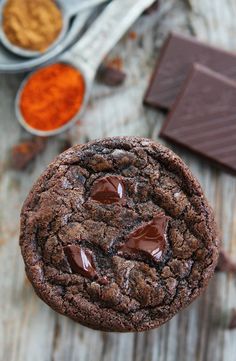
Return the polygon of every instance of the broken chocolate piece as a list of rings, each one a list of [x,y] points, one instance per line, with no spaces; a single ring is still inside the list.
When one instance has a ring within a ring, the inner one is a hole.
[[[154,217],[152,221],[141,226],[127,236],[127,241],[121,248],[122,251],[130,253],[134,252],[135,253],[144,253],[150,258],[156,260],[160,259],[166,247],[166,235],[168,219],[164,214],[159,214]]]
[[[233,80],[236,80],[236,54],[205,44],[192,37],[189,37],[175,33],[171,33],[164,45],[157,63],[148,89],[145,96],[144,101],[145,104],[166,109],[171,109],[182,86],[193,63],[198,63],[204,65],[221,74],[227,76]]]
[[[102,65],[99,70],[98,73],[97,77],[100,83],[102,83],[109,86],[119,86],[123,84],[126,78],[126,74],[121,70],[117,68],[109,66],[110,65]]]
[[[69,245],[65,247],[64,246],[64,251],[69,263],[71,268],[73,272],[82,274],[84,276],[89,278],[93,278],[97,275],[92,255],[89,251],[84,249],[77,245]]]
[[[121,177],[113,176],[109,176],[100,179],[96,181],[92,187],[91,192],[91,197],[92,199],[104,204],[111,204],[119,202],[124,201],[125,194],[124,193],[124,186],[120,178]]]
[[[39,154],[45,149],[46,143],[46,138],[34,137],[36,138],[28,139],[30,140],[25,140],[13,146],[11,150],[10,161],[12,169],[13,168],[16,170],[23,170],[27,167],[29,163],[33,161],[37,156]]]
[[[236,273],[236,262],[233,261],[230,256],[226,251],[222,249],[219,254],[218,265],[217,263],[216,271],[221,272],[232,273]]]
[[[234,173],[236,172],[236,117],[235,113],[236,83],[227,78],[200,65],[195,64],[190,71],[188,78],[171,112],[163,126],[160,136],[178,145],[182,146],[212,162],[216,165]]]

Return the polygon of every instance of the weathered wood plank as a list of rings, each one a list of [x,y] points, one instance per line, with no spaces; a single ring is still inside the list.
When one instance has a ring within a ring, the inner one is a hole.
[[[20,207],[31,185],[45,167],[58,153],[60,139],[56,138],[50,140],[46,151],[24,172],[20,173],[7,169],[7,157],[10,146],[23,136],[23,130],[15,123],[13,99],[22,76],[9,76],[0,75],[0,155],[0,280],[1,286],[0,309],[0,360],[9,361],[50,361],[91,361],[95,360],[108,361],[134,360],[139,361],[190,361],[234,361],[236,353],[235,331],[227,331],[224,326],[226,315],[235,304],[236,294],[236,286],[233,277],[222,274],[216,276],[205,294],[187,309],[183,311],[170,322],[158,330],[137,334],[107,334],[87,329],[53,312],[36,297],[25,278],[23,266],[18,245],[18,227]],[[177,30],[187,33],[194,33],[201,39],[229,49],[236,49],[235,37],[236,29],[236,0],[174,0],[162,0],[166,4],[171,4],[172,8],[168,15],[162,19],[161,24],[134,41],[126,37],[121,42],[113,51],[111,56],[121,56],[128,73],[127,83],[121,89],[112,89],[96,84],[94,89],[89,107],[79,126],[73,128],[68,134],[74,144],[98,137],[117,135],[138,135],[158,138],[159,131],[165,115],[154,110],[143,108],[142,99],[150,73],[160,46],[169,30]],[[199,179],[215,211],[222,232],[224,246],[236,256],[236,179],[211,167],[203,161],[177,148],[173,147],[185,160]]]

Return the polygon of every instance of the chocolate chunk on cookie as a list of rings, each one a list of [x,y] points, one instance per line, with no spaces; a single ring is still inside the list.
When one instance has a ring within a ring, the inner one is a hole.
[[[39,296],[55,310],[91,328],[109,331],[142,331],[157,327],[169,320],[180,310],[189,304],[203,291],[214,272],[218,257],[219,240],[216,227],[211,210],[199,184],[182,160],[167,148],[150,140],[136,137],[116,137],[95,141],[71,148],[59,156],[44,172],[33,187],[22,207],[20,243],[28,277]]]

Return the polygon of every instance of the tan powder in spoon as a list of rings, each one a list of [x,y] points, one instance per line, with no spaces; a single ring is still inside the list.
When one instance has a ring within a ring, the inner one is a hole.
[[[51,0],[8,0],[5,5],[3,11],[3,29],[9,41],[13,44],[25,49],[43,52],[53,43],[61,32],[63,21],[62,14],[55,1]]]

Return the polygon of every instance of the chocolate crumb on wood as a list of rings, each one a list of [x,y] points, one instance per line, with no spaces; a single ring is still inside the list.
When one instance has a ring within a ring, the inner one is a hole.
[[[222,249],[219,254],[218,265],[217,263],[216,271],[221,272],[232,273],[236,273],[236,262],[232,260],[232,259],[228,253],[224,250]]]
[[[106,66],[105,64],[101,66],[98,72],[97,78],[99,82],[109,86],[118,86],[123,84],[126,78],[126,74],[121,70],[115,67],[107,65]]]
[[[17,144],[12,147],[10,155],[10,163],[12,168],[16,170],[24,170],[37,156],[40,153],[45,149],[47,141],[47,138],[35,137],[34,138],[23,140]]]
[[[235,329],[236,327],[236,309],[233,309],[231,315],[228,327],[230,329]]]

